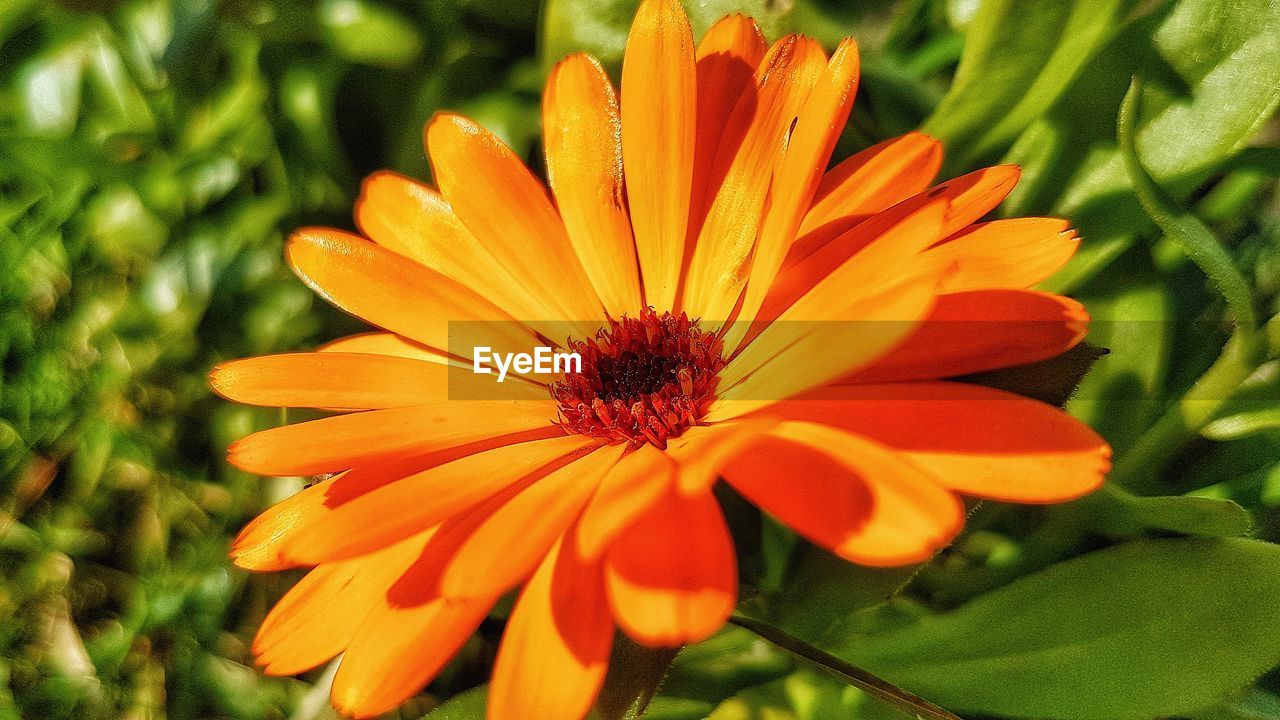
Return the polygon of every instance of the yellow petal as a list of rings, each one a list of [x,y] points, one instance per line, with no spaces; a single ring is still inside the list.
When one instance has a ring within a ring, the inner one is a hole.
[[[622,70],[622,143],[627,192],[646,303],[661,310],[674,308],[686,238],[696,131],[696,98],[693,35],[686,16],[678,0],[643,0],[631,28]]]
[[[465,227],[444,198],[435,189],[393,172],[381,171],[369,176],[362,185],[361,195],[356,204],[356,222],[362,232],[376,243],[413,259],[489,299],[513,317],[530,322],[551,317],[537,288],[524,288]]]
[[[853,105],[859,70],[859,57],[856,42],[849,38],[840,44],[799,113],[780,165],[772,178],[769,205],[751,263],[750,274],[738,319],[726,338],[726,346],[735,347],[759,309],[794,240]]]
[[[689,230],[689,237],[697,238],[708,207],[724,177],[713,175],[713,164],[721,146],[728,155],[741,143],[746,127],[729,129],[728,120],[743,93],[754,93],[755,73],[765,55],[768,46],[757,24],[750,18],[735,14],[723,18],[710,28],[699,43],[696,55],[697,97],[697,138],[695,150]]]
[[[617,98],[611,82],[598,62],[581,52],[564,59],[552,70],[543,99],[543,133],[548,177],[571,242],[607,312],[613,317],[637,313],[643,306],[633,238],[626,207],[621,146],[621,124]]]
[[[603,319],[603,310],[544,186],[500,139],[471,120],[452,114],[439,112],[426,126],[425,136],[434,176],[455,214],[507,271],[556,315],[551,318],[518,318],[538,320],[561,320],[582,333],[578,326],[596,324]]]
[[[743,94],[727,123],[727,133],[732,135],[745,126],[740,146],[721,148],[713,165],[713,175],[724,177],[711,205],[692,254],[685,280],[683,306],[690,315],[714,322],[728,319],[747,279],[748,267],[764,212],[772,178],[779,165],[789,130],[822,72],[826,59],[818,42],[794,34],[779,41],[769,51],[756,74],[757,87],[753,93]]]
[[[442,590],[447,597],[477,597],[502,594],[528,576],[555,541],[575,520],[604,475],[618,462],[625,447],[618,445],[598,449],[533,482],[505,501],[481,522],[459,547],[447,564],[442,579]]]
[[[506,625],[496,658],[488,698],[487,717],[491,720],[578,720],[587,714],[604,680],[615,630],[605,597],[603,576],[598,562],[586,562],[576,557],[563,539],[555,544],[521,594]]]

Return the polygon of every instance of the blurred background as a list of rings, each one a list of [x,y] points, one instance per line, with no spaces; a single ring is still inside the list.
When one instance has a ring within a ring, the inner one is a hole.
[[[247,477],[222,461],[228,442],[283,417],[211,398],[205,373],[223,359],[313,346],[359,327],[315,298],[282,264],[282,238],[301,224],[352,227],[351,206],[363,175],[383,167],[427,179],[421,126],[436,109],[461,110],[495,131],[539,170],[539,96],[546,69],[570,50],[587,49],[616,71],[636,0],[4,0],[0,8],[0,718],[328,718],[324,670],[302,678],[265,678],[252,666],[248,645],[265,612],[297,576],[252,576],[232,568],[225,557],[235,532],[255,513],[302,487],[303,480]],[[900,574],[848,570],[758,517],[741,543],[748,596],[801,638],[872,632],[859,614],[911,578],[893,605],[919,614],[942,611],[1086,550],[1141,537],[1244,535],[1280,540],[1280,372],[1268,357],[1252,358],[1209,392],[1210,410],[1185,427],[1159,429],[1161,419],[1218,360],[1234,326],[1216,288],[1139,205],[1116,147],[1116,114],[1132,74],[1145,75],[1137,153],[1174,204],[1228,247],[1264,319],[1276,314],[1280,277],[1279,134],[1272,116],[1280,99],[1280,7],[1267,0],[698,0],[686,3],[697,34],[729,11],[754,15],[770,38],[800,30],[831,46],[847,33],[859,38],[865,59],[859,99],[835,158],[920,126],[946,142],[948,177],[989,162],[1020,162],[1025,178],[1002,213],[1066,215],[1082,230],[1084,250],[1051,287],[1084,299],[1100,322],[1093,341],[1112,353],[1090,371],[1072,408],[1135,458],[1119,483],[1089,503],[1050,509],[980,506],[961,542],[929,567]],[[902,717],[737,629],[683,653],[649,717],[793,720]],[[1207,709],[1175,715],[1159,704],[1082,711],[1014,702],[1019,688],[980,668],[950,669],[985,689],[932,688],[934,699],[960,698],[981,717],[1280,719],[1280,682],[1258,674],[1280,661],[1274,616],[1224,640],[1198,620],[1187,641],[1227,654],[1188,655],[1186,673],[1214,674],[1195,664],[1247,655],[1250,661],[1182,705]],[[495,629],[487,628],[446,675],[399,714],[413,719],[483,680]],[[1213,617],[1231,613],[1229,591],[1210,573],[1205,588],[1183,587],[1178,596]],[[471,718],[466,696],[434,717]],[[1132,667],[1099,667],[1108,679]]]

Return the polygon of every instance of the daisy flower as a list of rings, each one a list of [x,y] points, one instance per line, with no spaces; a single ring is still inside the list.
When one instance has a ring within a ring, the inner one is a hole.
[[[1015,166],[992,167],[934,186],[942,149],[918,132],[881,143],[826,169],[859,80],[857,45],[847,38],[830,56],[811,38],[792,34],[768,46],[752,19],[727,16],[696,45],[678,0],[644,0],[634,20],[617,93],[599,62],[581,53],[564,59],[548,77],[543,108],[547,188],[498,137],[463,116],[440,113],[425,128],[435,187],[388,172],[369,177],[356,207],[359,235],[331,229],[300,229],[286,245],[290,265],[322,297],[380,330],[332,342],[316,351],[233,360],[213,370],[212,387],[230,400],[257,405],[322,409],[326,416],[248,435],[229,448],[229,461],[252,474],[324,478],[262,514],[236,539],[235,563],[257,572],[312,567],[265,619],[252,649],[268,674],[297,674],[341,655],[331,699],[345,713],[363,718],[395,708],[435,677],[505,594],[520,588],[494,661],[488,717],[504,720],[574,720],[587,714],[604,679],[615,632],[654,648],[703,640],[722,626],[735,606],[738,584],[734,545],[712,489],[720,480],[807,539],[851,562],[882,567],[926,561],[962,529],[964,496],[1028,503],[1062,502],[1096,489],[1108,467],[1109,449],[1098,435],[1054,406],[950,378],[1054,357],[1081,341],[1089,319],[1079,303],[1029,288],[1061,267],[1078,243],[1062,220],[1035,217],[980,222],[1019,179]],[[581,370],[547,377],[519,369],[500,386],[457,348],[460,333],[468,346],[504,351],[546,346],[578,353]]]

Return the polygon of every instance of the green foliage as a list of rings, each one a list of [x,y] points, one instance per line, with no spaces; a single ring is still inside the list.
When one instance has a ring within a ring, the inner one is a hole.
[[[930,617],[901,629],[846,641],[847,652],[867,667],[900,684],[954,708],[1011,717],[1060,718],[1072,720],[1133,720],[1180,715],[1221,700],[1280,661],[1280,634],[1269,620],[1280,612],[1280,546],[1253,540],[1166,539],[1133,542],[1064,562],[985,595],[952,612]]]
[[[252,667],[248,645],[265,612],[295,578],[234,571],[225,558],[231,538],[250,516],[301,487],[302,480],[246,478],[221,460],[226,444],[281,417],[213,400],[204,381],[209,366],[226,358],[308,347],[357,327],[316,300],[282,266],[284,235],[305,223],[351,227],[350,207],[363,175],[383,166],[425,178],[421,125],[435,110],[456,109],[488,125],[538,168],[539,92],[544,71],[570,51],[591,51],[616,73],[637,0],[118,0],[114,2],[11,0],[0,10],[0,718],[327,718],[323,671],[296,679],[267,679]],[[697,35],[729,11],[755,15],[769,37],[804,31],[830,46],[846,34],[860,40],[864,81],[836,158],[921,125],[947,143],[947,175],[998,161],[1020,163],[1024,179],[1000,213],[1063,215],[1084,237],[1080,255],[1046,287],[1081,297],[1095,317],[1089,343],[1110,353],[978,380],[1057,401],[1085,373],[1067,408],[1099,429],[1117,449],[1116,484],[1077,502],[1042,508],[973,503],[966,532],[942,555],[918,567],[877,571],[851,566],[810,547],[738,502],[731,513],[742,559],[743,612],[942,704],[988,718],[1280,720],[1280,641],[1273,629],[1280,589],[1280,319],[1280,245],[1275,109],[1280,102],[1280,8],[1266,0],[789,0],[686,2]],[[621,650],[611,686],[618,707],[657,690],[643,717],[661,720],[891,720],[910,716],[738,627],[682,652],[665,674]],[[483,682],[497,636],[487,628],[402,716],[454,720],[483,717]],[[1233,313],[1187,251],[1186,233],[1215,240],[1217,268],[1231,267]],[[1134,150],[1127,169],[1115,132],[1122,100],[1134,74],[1146,81],[1134,104]],[[1259,341],[1228,340],[1247,303],[1260,317]]]

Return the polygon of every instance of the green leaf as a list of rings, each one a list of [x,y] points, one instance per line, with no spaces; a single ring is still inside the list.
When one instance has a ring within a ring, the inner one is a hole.
[[[1280,612],[1280,547],[1256,540],[1183,538],[1132,542],[1067,561],[993,591],[951,612],[931,617],[902,629],[847,641],[842,655],[899,685],[949,707],[995,715],[1073,720],[1140,720],[1184,714],[1222,699],[1280,661],[1280,630],[1273,621]]]
[[[1088,343],[1109,349],[1108,355],[1095,363],[1078,387],[1075,395],[1067,405],[1068,410],[1102,434],[1118,453],[1127,448],[1162,408],[1174,325],[1171,321],[1173,299],[1166,280],[1156,275],[1142,257],[1126,257],[1114,264],[1076,295],[1092,314]]]
[[[421,720],[484,720],[486,716],[486,709],[488,684],[478,686],[455,696],[425,715]]]
[[[1137,155],[1135,137],[1138,115],[1138,102],[1142,92],[1143,82],[1135,77],[1121,107],[1117,130],[1123,162],[1130,182],[1133,186],[1145,211],[1167,236],[1177,243],[1211,280],[1226,300],[1245,339],[1255,330],[1258,320],[1250,287],[1230,255],[1213,233],[1191,212],[1179,206],[1149,174]]]
[[[715,703],[740,690],[781,677],[791,671],[793,666],[789,656],[747,630],[727,625],[710,639],[687,647],[677,656],[661,686],[662,695]]]
[[[330,43],[339,55],[353,62],[388,68],[403,66],[413,61],[422,50],[423,40],[412,23],[389,8],[360,0],[322,0],[319,9],[320,20]]]
[[[1241,386],[1239,390],[1218,412],[1214,419],[1200,431],[1206,437],[1217,440],[1230,440],[1272,429],[1280,428],[1280,362],[1273,362],[1265,365],[1252,377]]]
[[[1021,135],[1005,159],[1023,166],[1023,179],[1003,210],[1008,214],[1049,213],[1069,217],[1078,225],[1085,242],[1070,265],[1047,283],[1045,288],[1064,293],[1080,285],[1132,244],[1139,234],[1150,232],[1152,226],[1132,192],[1115,141],[1113,120],[1132,74],[1141,74],[1150,80],[1142,99],[1142,122],[1135,137],[1139,158],[1156,181],[1180,202],[1246,144],[1274,113],[1280,98],[1280,15],[1272,4],[1228,0],[1180,0],[1130,25],[1089,62],[1054,107]]]
[[[948,164],[952,171],[970,167],[976,161],[1008,146],[1021,131],[1047,111],[1091,58],[1114,35],[1133,0],[983,0],[967,29],[965,46],[952,88],[923,128],[943,141],[950,152]]]
[[[1166,533],[1210,537],[1237,537],[1245,535],[1252,529],[1252,519],[1249,513],[1237,503],[1227,499],[1190,496],[1138,496],[1110,483],[1079,501],[1091,514],[1093,528],[1112,537],[1131,537],[1145,534]]]
[[[824,638],[838,635],[858,612],[884,603],[907,583],[919,567],[869,568],[851,563],[813,546],[807,546],[804,554],[796,565],[782,589],[768,604],[768,615],[785,631],[807,641],[820,644]]]

